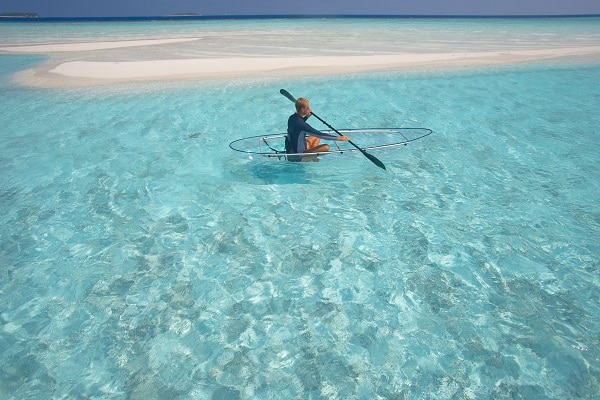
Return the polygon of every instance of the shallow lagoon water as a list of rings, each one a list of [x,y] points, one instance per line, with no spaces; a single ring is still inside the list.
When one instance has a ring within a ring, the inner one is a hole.
[[[592,398],[598,393],[600,376],[599,317],[600,192],[599,165],[600,66],[595,65],[543,64],[467,71],[364,75],[281,80],[141,84],[69,90],[26,89],[10,83],[10,73],[40,61],[39,57],[1,56],[0,183],[1,187],[0,393],[2,398],[194,398],[201,399],[384,398],[528,398],[545,399]],[[383,172],[359,154],[324,158],[321,162],[296,164],[244,158],[228,149],[230,139],[283,131],[292,104],[277,92],[282,88],[312,99],[313,110],[337,128],[421,126],[435,130],[431,136],[400,149],[374,153],[389,169]]]

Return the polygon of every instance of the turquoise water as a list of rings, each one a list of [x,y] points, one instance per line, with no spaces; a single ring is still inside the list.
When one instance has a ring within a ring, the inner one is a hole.
[[[600,17],[583,18],[521,18],[483,19],[471,18],[441,19],[437,18],[397,19],[321,19],[291,20],[287,19],[208,21],[164,21],[112,22],[0,23],[0,46],[6,46],[149,39],[202,38],[199,42],[152,47],[150,55],[143,48],[128,48],[126,53],[121,50],[103,51],[102,56],[112,56],[128,60],[132,58],[178,58],[271,55],[346,55],[383,54],[411,52],[506,51],[516,49],[592,46],[600,44]],[[95,56],[96,52],[89,52],[87,58]]]
[[[592,399],[600,389],[600,174],[600,63],[544,64],[450,72],[365,74],[342,77],[266,80],[231,79],[225,82],[160,83],[64,90],[27,89],[12,83],[11,74],[43,61],[43,57],[1,55],[0,60],[0,222],[0,398],[265,399],[451,399],[455,398]],[[324,158],[318,163],[297,164],[242,158],[227,147],[230,139],[283,131],[292,104],[277,92],[282,88],[312,99],[313,110],[337,128],[420,126],[434,129],[434,134],[405,148],[374,153],[389,169],[383,172],[359,154]]]

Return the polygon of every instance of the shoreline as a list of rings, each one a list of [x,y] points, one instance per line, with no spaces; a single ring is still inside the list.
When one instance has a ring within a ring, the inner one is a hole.
[[[132,61],[87,61],[51,60],[43,65],[16,73],[15,78],[20,85],[47,88],[68,88],[145,81],[250,77],[269,77],[333,75],[342,75],[352,73],[387,71],[418,71],[424,69],[437,69],[479,67],[549,60],[579,59],[589,57],[600,57],[600,46],[580,46],[578,47],[496,51],[436,53],[404,53],[381,55],[274,57],[250,57],[203,58]],[[184,39],[118,42],[112,43],[113,48],[154,44],[175,41],[191,41],[199,38]],[[72,51],[82,51],[101,46],[108,46],[107,42],[80,44],[63,44],[70,47]],[[23,46],[18,53],[35,53],[39,46]],[[47,46],[61,46],[56,44]]]

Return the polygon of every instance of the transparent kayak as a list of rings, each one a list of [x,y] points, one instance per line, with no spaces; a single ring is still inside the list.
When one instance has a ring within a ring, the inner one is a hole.
[[[252,156],[259,156],[271,158],[285,159],[289,157],[295,161],[302,157],[313,157],[317,155],[323,155],[351,153],[361,151],[347,142],[339,141],[322,140],[321,144],[330,144],[330,150],[326,152],[310,153],[294,153],[286,154],[285,149],[285,141],[286,133],[253,136],[232,141],[229,146],[232,150]],[[365,129],[342,129],[336,130],[341,134],[349,136],[351,141],[365,151],[405,146],[414,141],[425,137],[431,134],[433,130],[426,128],[367,128]],[[322,132],[333,135],[337,134],[332,130],[323,130]]]

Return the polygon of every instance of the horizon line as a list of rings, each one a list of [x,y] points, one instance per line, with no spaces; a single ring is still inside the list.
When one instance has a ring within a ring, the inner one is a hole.
[[[44,20],[109,19],[127,19],[131,20],[136,19],[147,19],[151,18],[164,19],[252,19],[284,19],[343,18],[387,18],[391,19],[396,18],[553,18],[576,17],[599,17],[600,13],[582,14],[583,13],[569,14],[237,14],[203,15],[198,13],[197,15],[184,15],[193,13],[177,13],[165,15],[152,15],[144,16],[140,15],[124,16],[61,16],[45,17],[33,12],[2,12],[0,15],[0,20],[31,20],[35,21]],[[34,14],[38,17],[23,17],[1,14]]]

